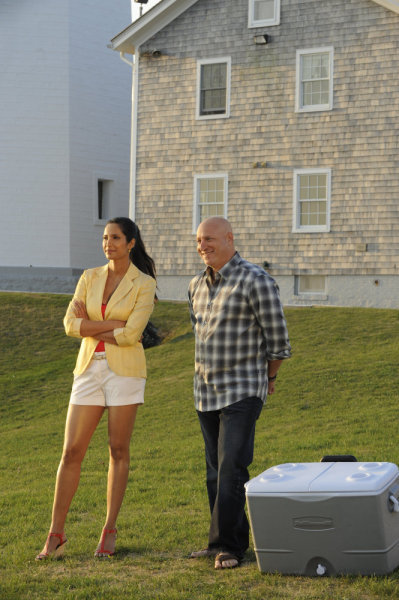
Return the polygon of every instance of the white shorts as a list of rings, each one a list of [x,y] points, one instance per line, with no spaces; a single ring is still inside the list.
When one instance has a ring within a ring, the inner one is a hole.
[[[109,367],[104,353],[96,353],[96,358],[92,360],[85,372],[79,375],[74,376],[70,400],[70,404],[101,406],[107,407],[112,406],[121,406],[144,403],[144,392],[146,380],[145,378],[122,376],[115,374]]]

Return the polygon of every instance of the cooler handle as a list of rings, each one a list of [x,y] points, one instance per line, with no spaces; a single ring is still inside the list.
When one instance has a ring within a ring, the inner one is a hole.
[[[393,506],[393,511],[395,512],[399,512],[399,502],[397,498],[392,494],[389,497],[390,502],[392,502]]]

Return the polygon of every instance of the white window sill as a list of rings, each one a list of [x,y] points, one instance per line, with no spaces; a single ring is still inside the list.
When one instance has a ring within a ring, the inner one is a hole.
[[[222,114],[204,115],[197,115],[196,118],[198,120],[208,120],[213,119],[211,120],[220,119],[225,119],[230,117],[230,115],[226,113]]]
[[[329,105],[307,105],[305,106],[296,108],[296,112],[300,113],[313,112],[331,111],[333,107]]]
[[[295,228],[292,229],[292,233],[302,233],[326,233],[330,231],[330,228],[326,226],[316,226],[312,227],[308,226],[307,227]]]
[[[328,300],[328,296],[327,294],[319,293],[301,293],[293,296],[294,300],[299,301],[297,300],[310,301],[326,301]]]

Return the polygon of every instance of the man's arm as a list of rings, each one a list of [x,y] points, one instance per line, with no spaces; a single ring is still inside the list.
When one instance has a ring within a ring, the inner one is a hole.
[[[275,389],[275,385],[278,371],[280,367],[283,362],[283,360],[270,360],[272,361],[268,361],[268,393],[269,395],[274,393]]]
[[[280,298],[277,283],[268,275],[256,277],[251,288],[249,297],[252,309],[260,327],[266,343],[266,350],[268,365],[268,394],[274,393],[276,380],[278,371],[283,361],[291,356],[291,350],[286,323]]]

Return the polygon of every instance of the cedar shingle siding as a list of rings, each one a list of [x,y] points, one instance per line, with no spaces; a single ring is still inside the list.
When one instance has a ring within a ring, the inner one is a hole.
[[[281,0],[281,20],[278,26],[248,28],[248,0],[200,0],[139,48],[141,53],[155,49],[162,51],[160,57],[141,56],[139,63],[139,81],[136,216],[161,276],[191,276],[200,269],[193,232],[193,180],[195,174],[228,173],[228,216],[236,235],[237,248],[245,258],[258,264],[268,261],[272,275],[291,282],[299,274],[379,278],[399,275],[399,15],[369,0]],[[293,201],[294,169],[331,169],[331,196],[330,231],[317,233],[293,233]],[[313,112],[296,112],[296,50],[333,47],[333,109]],[[229,119],[196,120],[197,59],[231,57],[231,94]],[[268,45],[255,45],[253,38],[258,32],[270,36]],[[287,302],[293,295],[287,286]]]

